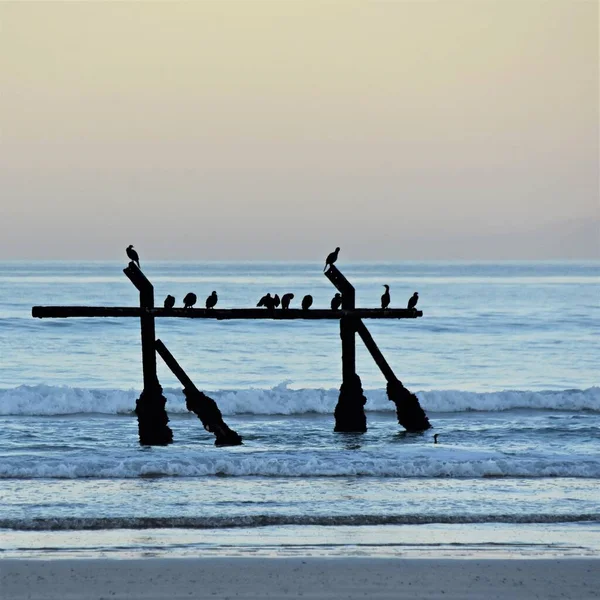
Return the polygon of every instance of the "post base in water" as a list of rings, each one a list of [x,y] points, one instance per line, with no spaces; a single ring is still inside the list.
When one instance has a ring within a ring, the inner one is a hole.
[[[161,385],[151,388],[145,388],[136,402],[136,412],[138,419],[139,440],[141,445],[167,445],[173,442],[173,435],[172,431],[168,425],[169,420],[166,410],[166,399],[163,395]]]
[[[209,432],[215,434],[215,446],[233,446],[242,444],[242,437],[236,432],[228,427],[223,420],[222,415],[215,401],[195,388],[184,388],[183,392],[186,398],[186,406],[188,410],[195,413],[201,421],[205,429]]]
[[[362,433],[367,431],[367,422],[364,407],[366,403],[366,398],[363,394],[362,384],[359,376],[354,374],[353,378],[348,381],[343,382],[340,388],[340,393],[334,414],[336,422],[334,432],[358,432]]]
[[[399,424],[403,426],[408,432],[417,432],[424,431],[432,427],[415,394],[406,389],[400,381],[396,380],[387,384],[387,393],[389,400],[394,402],[396,406],[396,411]]]

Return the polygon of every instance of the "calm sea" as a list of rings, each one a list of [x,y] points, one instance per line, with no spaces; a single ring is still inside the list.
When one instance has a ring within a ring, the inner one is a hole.
[[[341,375],[339,327],[335,321],[218,321],[157,319],[157,333],[199,387],[217,401],[227,423],[245,438],[243,447],[217,448],[194,414],[188,414],[177,380],[158,362],[175,440],[170,447],[139,447],[134,409],[141,386],[140,333],[137,319],[32,319],[32,305],[138,305],[137,293],[116,262],[0,262],[0,556],[79,556],[253,554],[461,555],[477,552],[531,555],[594,555],[600,550],[600,276],[599,262],[411,263],[337,263],[357,291],[357,307],[377,307],[385,283],[391,286],[392,307],[403,307],[416,290],[423,319],[365,322],[403,385],[417,394],[434,428],[422,434],[406,434],[397,422],[381,375],[367,352],[357,342],[357,369],[367,394],[367,434],[335,434],[333,416]],[[187,291],[197,293],[200,307],[213,289],[219,294],[218,308],[252,307],[264,293],[295,293],[294,308],[305,293],[313,294],[315,308],[328,306],[335,291],[322,272],[322,263],[202,263],[142,262],[143,271],[154,284],[157,303],[171,293],[180,307]]]

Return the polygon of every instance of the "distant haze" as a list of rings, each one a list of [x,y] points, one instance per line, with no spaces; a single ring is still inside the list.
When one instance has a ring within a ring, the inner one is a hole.
[[[344,259],[520,259],[600,258],[598,2],[590,1],[497,0],[384,2],[242,1],[216,2],[0,2],[0,259],[123,259],[126,245],[134,244],[144,259],[322,259],[339,244]]]

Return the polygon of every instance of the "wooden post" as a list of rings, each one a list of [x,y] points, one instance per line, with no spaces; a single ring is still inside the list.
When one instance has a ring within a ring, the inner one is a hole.
[[[215,446],[230,446],[242,444],[242,437],[234,431],[230,429],[223,420],[222,415],[215,401],[197,389],[195,385],[160,339],[157,339],[155,343],[156,350],[184,387],[183,392],[186,397],[186,405],[189,411],[194,412],[202,422],[205,429],[216,436]]]
[[[166,399],[163,395],[156,371],[155,332],[154,316],[146,310],[154,308],[154,291],[153,286],[134,262],[130,262],[124,273],[139,291],[140,297],[140,312],[143,380],[144,388],[136,404],[136,413],[138,417],[138,426],[140,443],[144,445],[166,445],[173,441],[172,431],[167,425],[169,421],[166,411]]]
[[[429,429],[431,425],[424,411],[420,405],[417,397],[403,386],[402,382],[397,378],[373,339],[369,331],[359,318],[355,322],[357,331],[387,381],[387,392],[389,400],[395,402],[398,421],[407,431],[414,432],[419,432]]]
[[[339,398],[334,412],[335,420],[334,432],[366,432],[368,427],[364,410],[366,399],[363,393],[360,377],[356,373],[355,316],[345,315],[340,319],[340,333],[342,349],[342,381]],[[342,295],[342,311],[355,311],[355,289],[338,269],[334,265],[330,265],[325,275]]]

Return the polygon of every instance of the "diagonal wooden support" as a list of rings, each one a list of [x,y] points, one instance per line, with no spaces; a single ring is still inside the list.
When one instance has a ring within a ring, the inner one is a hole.
[[[397,378],[373,339],[370,333],[364,324],[359,318],[354,320],[357,332],[363,341],[387,381],[387,390],[388,398],[395,403],[398,421],[407,431],[414,432],[419,432],[429,429],[431,425],[424,411],[421,407],[417,397],[403,386],[402,382]]]
[[[215,446],[230,446],[242,444],[242,437],[234,431],[230,429],[223,420],[222,415],[215,401],[197,389],[195,385],[160,339],[157,339],[155,344],[156,350],[164,361],[184,387],[183,392],[186,397],[186,405],[188,409],[196,414],[207,431],[215,434]]]

